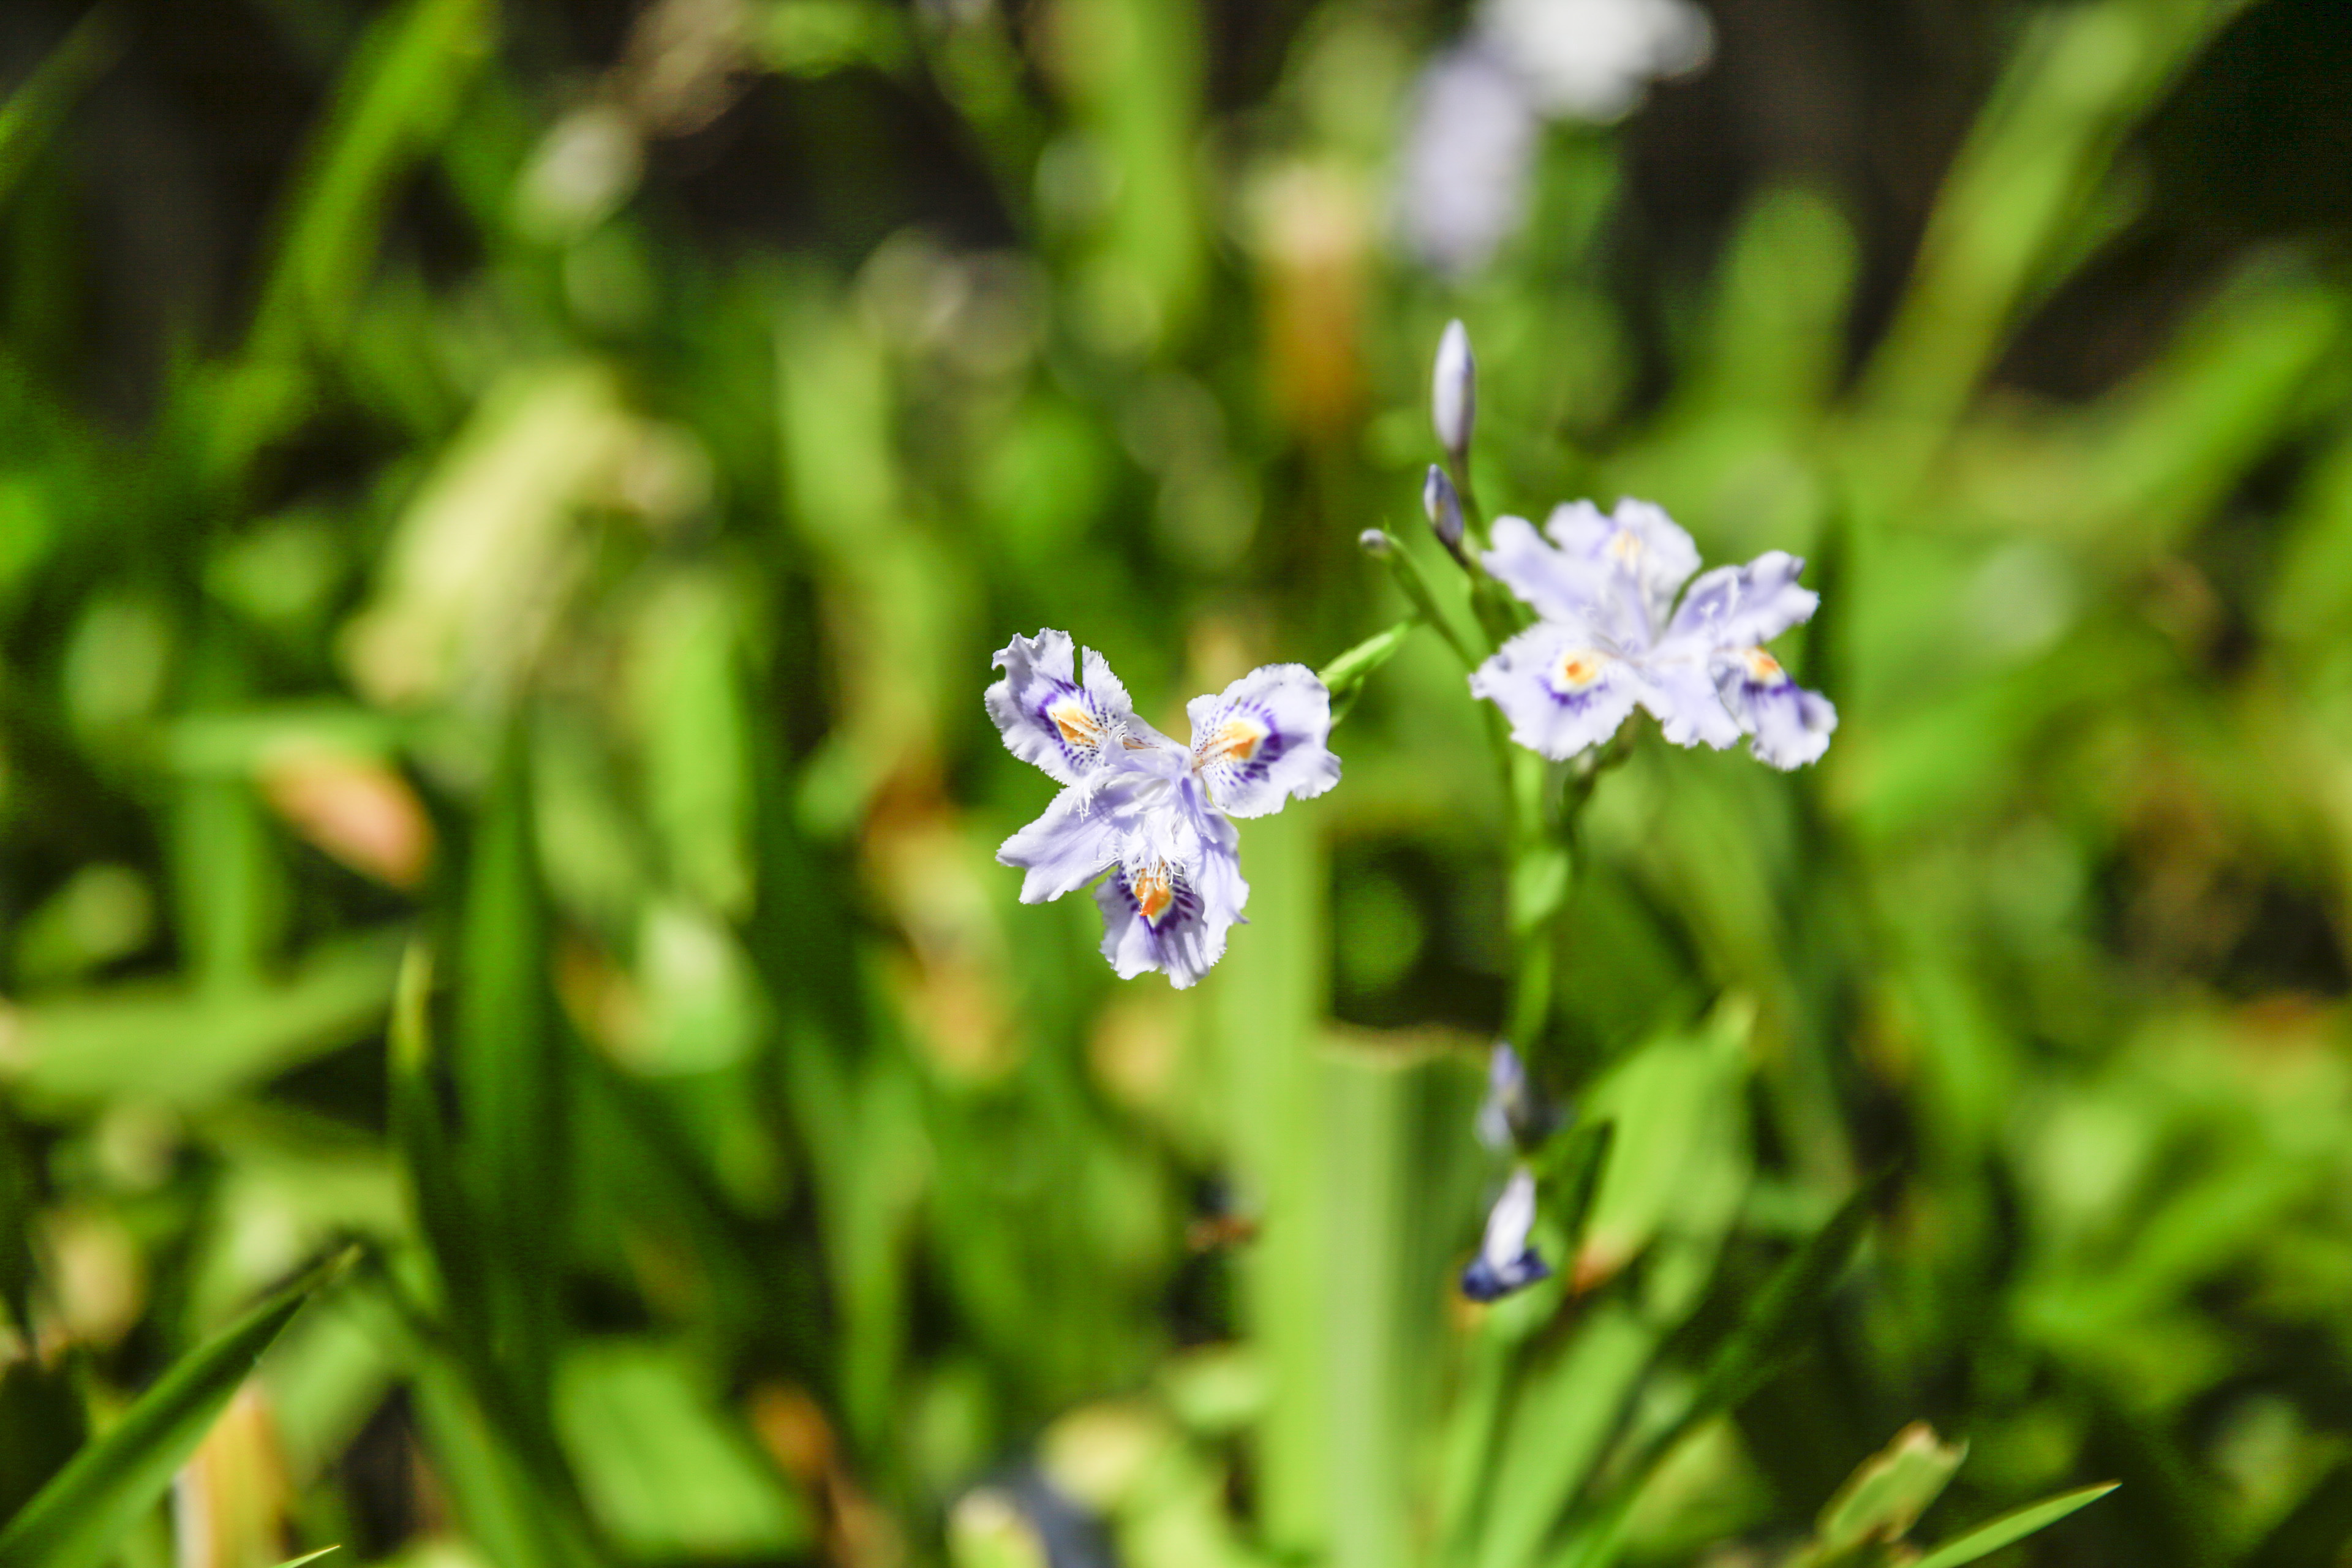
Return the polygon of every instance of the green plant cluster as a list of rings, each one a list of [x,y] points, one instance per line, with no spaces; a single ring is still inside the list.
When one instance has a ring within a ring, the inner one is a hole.
[[[2352,869],[2352,281],[2314,249],[2250,247],[2109,386],[2071,401],[2016,391],[2002,357],[2141,217],[2140,130],[2251,8],[2225,0],[2084,0],[2004,8],[2006,64],[1952,163],[1892,310],[1859,300],[1860,245],[1835,192],[1775,184],[1741,206],[1704,282],[1632,299],[1609,272],[1630,132],[1549,130],[1526,229],[1483,275],[1447,283],[1392,256],[1387,179],[1414,72],[1450,22],[1385,0],[1285,7],[1262,69],[1219,75],[1196,0],[655,0],[592,76],[550,65],[537,9],[488,0],[270,1],[326,87],[255,255],[236,331],[177,345],[129,421],[92,407],[72,292],[106,234],[83,223],[79,118],[143,44],[135,11],[100,7],[0,104],[0,1568],[268,1568],[303,1551],[432,1568],[802,1561],[992,1568],[1593,1568],[1611,1563],[2328,1565],[2352,1543],[2352,1093],[2341,947]],[[1347,787],[1244,826],[1250,921],[1195,991],[1109,974],[1087,900],[1024,907],[993,848],[1046,799],[984,721],[989,651],[1042,625],[1106,651],[1150,717],[1272,658],[1319,666],[1419,610],[1356,541],[1383,524],[1465,635],[1476,606],[1419,517],[1431,345],[1459,315],[1479,352],[1478,498],[1490,515],[1631,493],[1663,503],[1716,560],[1802,552],[1824,605],[1789,656],[1841,713],[1827,758],[1798,775],[1636,735],[1605,771],[1521,766],[1509,794],[1444,642],[1413,631],[1360,654],[1334,738]],[[822,226],[859,233],[858,182],[916,113],[949,124],[1003,236],[697,246],[678,171],[713,126],[781,102],[825,163]],[[1533,942],[1548,983],[1508,1025],[1569,1125],[1543,1155],[1545,1284],[1486,1308],[1453,1291],[1503,1167],[1471,1137],[1486,1057]],[[1577,831],[1540,856],[1511,837],[1567,799]]]

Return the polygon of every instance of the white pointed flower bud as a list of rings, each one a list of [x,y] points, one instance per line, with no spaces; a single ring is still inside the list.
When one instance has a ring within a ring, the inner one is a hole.
[[[1376,559],[1387,559],[1392,552],[1395,543],[1382,529],[1369,528],[1362,531],[1358,537],[1359,546],[1368,554]]]
[[[1465,528],[1464,517],[1458,495],[1452,482],[1440,466],[1432,464],[1428,469],[1423,496],[1425,513],[1435,534],[1449,552],[1460,558]]]
[[[1474,429],[1475,414],[1475,365],[1465,327],[1458,319],[1449,322],[1442,335],[1433,368],[1432,400],[1433,422],[1441,446],[1458,466],[1465,459]]]

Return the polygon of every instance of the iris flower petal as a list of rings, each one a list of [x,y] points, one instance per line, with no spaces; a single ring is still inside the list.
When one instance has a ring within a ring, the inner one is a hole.
[[[1533,1175],[1524,1167],[1515,1171],[1491,1209],[1478,1254],[1464,1270],[1460,1283],[1465,1295],[1477,1301],[1491,1301],[1549,1277],[1551,1271],[1528,1242],[1537,1210],[1537,1193]]]
[[[1025,871],[1020,899],[1024,904],[1048,901],[1082,888],[1120,860],[1125,841],[1135,831],[1138,811],[1133,786],[1117,784],[1095,793],[1077,785],[1062,790],[1039,817],[1007,838],[997,852],[999,862]]]
[[[1634,668],[1601,647],[1585,626],[1547,620],[1513,637],[1469,677],[1473,696],[1494,701],[1511,723],[1513,742],[1554,760],[1565,760],[1612,737],[1648,691],[1648,684]]]
[[[1339,782],[1339,762],[1328,746],[1331,721],[1329,692],[1313,672],[1301,664],[1263,666],[1230,684],[1221,695],[1195,698],[1187,707],[1192,729],[1192,764],[1215,809],[1234,817],[1252,818],[1277,812],[1288,798],[1307,799],[1322,794]]]
[[[1045,628],[1034,638],[1016,637],[994,657],[993,665],[1006,673],[985,691],[986,707],[1012,753],[1040,767],[1059,783],[1076,784],[1117,759],[1122,734],[1135,721],[1127,692],[1098,654],[1090,649],[1085,655],[1085,680],[1078,680],[1074,664],[1074,643],[1066,632]]]
[[[1750,752],[1758,759],[1787,771],[1816,762],[1825,752],[1838,722],[1837,710],[1827,698],[1797,685],[1769,653],[1751,647],[1723,660],[1717,674],[1717,687],[1725,706],[1750,739]]]
[[[1810,619],[1818,606],[1819,595],[1796,584],[1804,565],[1803,559],[1778,551],[1769,552],[1746,565],[1716,568],[1700,576],[1685,597],[1671,624],[1675,636],[1703,638],[1717,648],[1739,648],[1763,643]]]

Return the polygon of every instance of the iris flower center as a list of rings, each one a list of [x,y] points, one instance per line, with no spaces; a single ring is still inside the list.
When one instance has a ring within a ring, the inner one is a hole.
[[[1588,689],[1600,679],[1602,672],[1602,660],[1601,656],[1590,650],[1572,649],[1562,655],[1556,668],[1559,687],[1566,691],[1580,691]]]
[[[1156,923],[1174,901],[1174,882],[1171,868],[1163,863],[1140,868],[1130,879],[1130,889],[1145,920]]]
[[[1194,769],[1220,763],[1244,763],[1251,760],[1269,732],[1265,727],[1244,718],[1228,718],[1196,748]]]
[[[1045,715],[1055,726],[1066,742],[1076,746],[1093,747],[1100,742],[1100,727],[1093,715],[1074,697],[1064,697],[1046,708]]]

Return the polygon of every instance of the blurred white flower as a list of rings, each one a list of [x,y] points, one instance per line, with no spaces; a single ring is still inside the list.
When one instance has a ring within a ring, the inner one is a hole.
[[[1713,29],[1707,14],[1687,0],[1481,0],[1475,26],[1496,54],[1517,71],[1535,106],[1549,116],[1607,122],[1621,118],[1641,103],[1649,81],[1687,73],[1705,64],[1712,51]]]
[[[1713,51],[1713,26],[1707,14],[1690,0],[1481,0],[1469,37],[1429,60],[1414,93],[1399,175],[1398,213],[1402,239],[1412,252],[1439,270],[1461,276],[1481,269],[1524,220],[1528,183],[1538,132],[1547,119],[1616,121],[1639,105],[1651,80],[1691,73],[1704,66]]]

